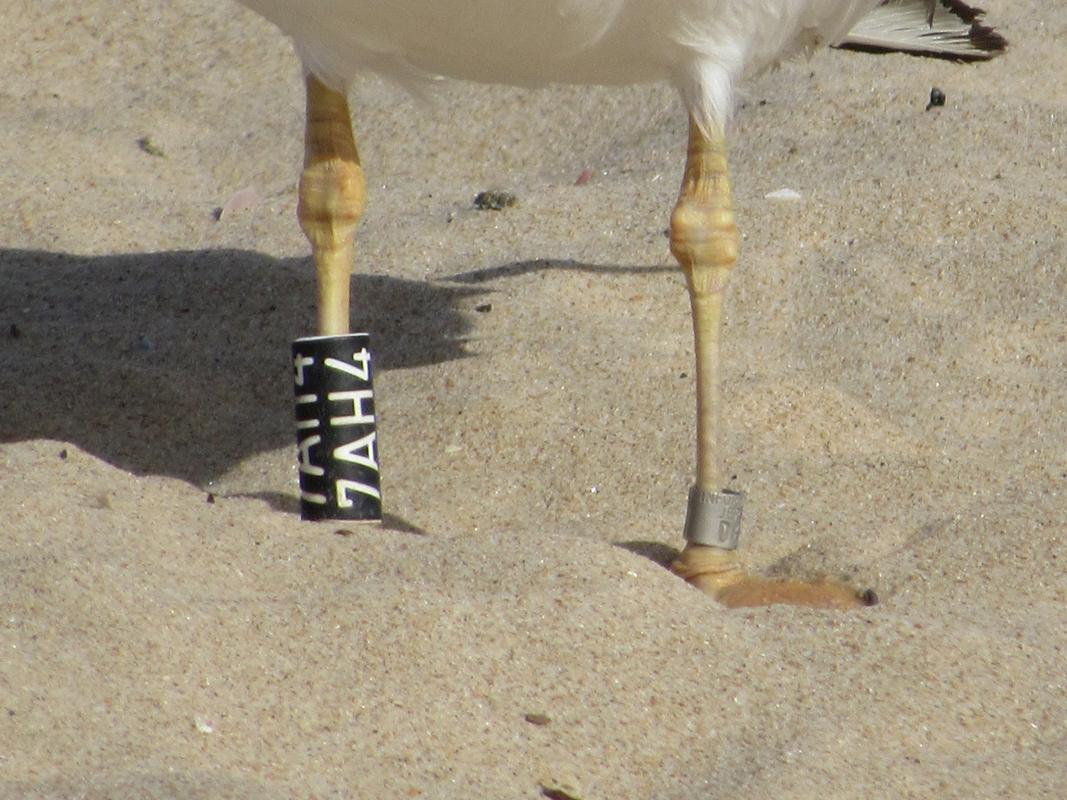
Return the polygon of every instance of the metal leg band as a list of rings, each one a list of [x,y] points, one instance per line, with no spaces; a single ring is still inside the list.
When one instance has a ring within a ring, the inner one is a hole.
[[[686,541],[701,545],[718,547],[725,549],[734,549],[738,546],[744,497],[742,493],[733,491],[709,492],[694,486],[689,491],[687,514],[684,535]]]

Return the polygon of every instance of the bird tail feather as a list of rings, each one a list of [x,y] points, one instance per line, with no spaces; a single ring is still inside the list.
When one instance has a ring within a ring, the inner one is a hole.
[[[861,20],[838,46],[843,48],[877,52],[901,51],[914,54],[960,60],[987,60],[1006,50],[1007,42],[998,32],[978,22],[985,12],[981,9],[974,8],[959,0],[885,0],[877,8]]]

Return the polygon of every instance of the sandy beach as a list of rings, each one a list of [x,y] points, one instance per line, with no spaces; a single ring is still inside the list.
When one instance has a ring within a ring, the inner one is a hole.
[[[983,65],[825,50],[749,82],[730,131],[735,207],[744,242],[727,301],[724,347],[725,459],[732,486],[747,493],[743,546],[748,562],[773,574],[836,577],[876,589],[880,605],[849,614],[781,608],[727,611],[665,569],[679,548],[693,458],[692,340],[687,293],[664,236],[685,157],[686,115],[669,87],[516,89],[446,83],[426,102],[374,77],[358,82],[350,98],[370,199],[358,238],[352,320],[374,338],[385,514],[383,526],[300,521],[288,343],[314,331],[314,273],[295,213],[304,114],[300,68],[285,37],[235,3],[11,0],[0,62],[0,799],[319,798],[777,800],[1067,797],[1067,16],[1038,0],[987,0],[988,20],[1012,42],[1008,55]],[[519,203],[500,212],[475,210],[473,196],[492,187],[514,192]],[[945,92],[945,107],[925,109],[933,86]]]

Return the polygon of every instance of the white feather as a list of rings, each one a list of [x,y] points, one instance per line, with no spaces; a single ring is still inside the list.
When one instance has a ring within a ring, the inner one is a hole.
[[[862,18],[843,41],[844,45],[867,48],[900,50],[918,53],[929,53],[961,58],[978,59],[990,58],[1000,52],[1004,43],[1001,38],[940,2],[935,2],[931,8],[930,0],[888,0],[869,14]],[[964,6],[968,16],[980,17],[981,13]]]
[[[799,51],[842,40],[858,20],[879,5],[880,0],[302,0],[240,0],[263,15],[292,37],[306,68],[337,89],[344,90],[356,75],[369,70],[410,85],[439,75],[480,82],[531,86],[558,83],[617,85],[658,81],[673,83],[699,122],[723,124],[733,108],[735,85],[744,75],[762,70]]]

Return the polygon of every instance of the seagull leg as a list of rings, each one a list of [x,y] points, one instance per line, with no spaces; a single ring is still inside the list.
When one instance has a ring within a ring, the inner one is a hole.
[[[317,274],[318,296],[318,331],[320,335],[336,335],[349,333],[349,290],[352,267],[354,232],[363,211],[365,200],[365,182],[352,132],[349,110],[345,96],[327,87],[311,74],[306,80],[307,101],[304,166],[299,189],[298,215],[302,229],[312,245]]]
[[[736,542],[726,535],[720,547],[692,540],[710,538],[693,532],[694,515],[703,515],[703,527],[718,531],[721,521],[718,509],[735,503],[739,515],[740,496],[724,492],[724,480],[719,461],[720,438],[719,351],[723,298],[729,274],[738,258],[738,237],[732,209],[725,140],[722,129],[706,131],[690,118],[687,160],[680,195],[671,217],[671,249],[684,271],[691,302],[695,343],[697,403],[696,483],[690,497],[690,518],[687,522],[686,546],[672,566],[674,572],[729,607],[757,606],[781,603],[822,608],[846,609],[875,603],[874,593],[857,593],[853,588],[832,582],[771,579],[746,571],[735,553]],[[693,508],[704,502],[707,508]]]

